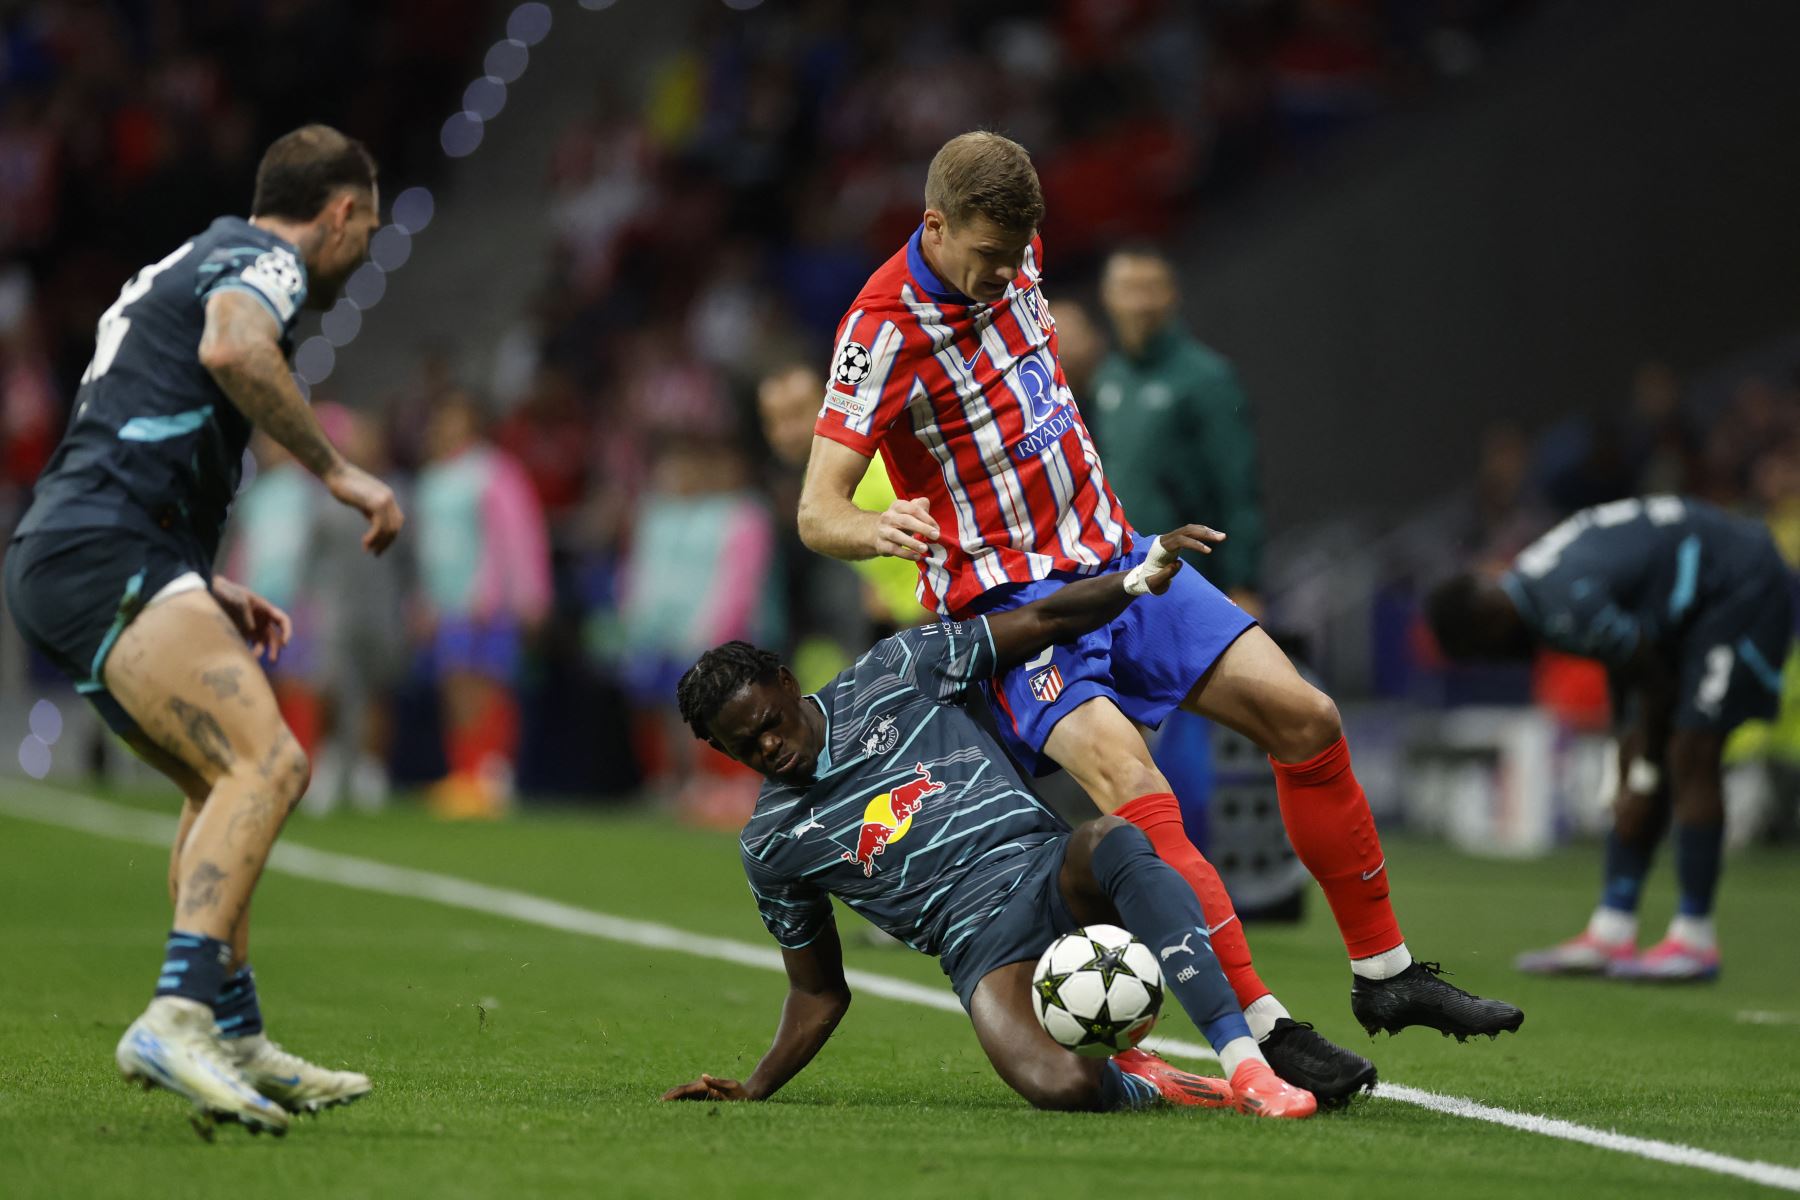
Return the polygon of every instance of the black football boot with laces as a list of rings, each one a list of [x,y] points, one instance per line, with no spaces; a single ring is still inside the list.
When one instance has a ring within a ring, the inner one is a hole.
[[[1522,1010],[1504,1002],[1482,998],[1461,990],[1439,978],[1444,972],[1439,964],[1414,961],[1407,969],[1383,981],[1354,976],[1350,1003],[1354,1015],[1371,1037],[1384,1030],[1391,1035],[1411,1026],[1429,1027],[1462,1041],[1470,1036],[1484,1034],[1492,1038],[1503,1032],[1517,1032],[1525,1018]]]
[[[1377,1069],[1373,1063],[1351,1051],[1335,1044],[1316,1032],[1312,1024],[1284,1017],[1277,1020],[1271,1032],[1258,1045],[1274,1072],[1287,1082],[1312,1092],[1321,1110],[1344,1107],[1357,1093],[1373,1089],[1377,1081]]]

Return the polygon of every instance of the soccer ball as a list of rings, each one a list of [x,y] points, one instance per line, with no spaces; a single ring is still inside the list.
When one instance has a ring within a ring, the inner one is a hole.
[[[1033,1006],[1040,1022],[1053,1039],[1066,1048],[1084,1056],[1107,1057],[1136,1045],[1154,1027],[1163,998],[1163,975],[1151,949],[1123,928],[1102,924],[1089,926],[1056,939],[1038,960],[1033,977]]]

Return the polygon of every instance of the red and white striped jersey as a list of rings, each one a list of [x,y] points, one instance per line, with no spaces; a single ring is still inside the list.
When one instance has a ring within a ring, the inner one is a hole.
[[[919,232],[870,278],[839,326],[830,379],[815,431],[868,457],[881,450],[897,495],[926,500],[943,536],[920,565],[919,600],[928,608],[961,619],[980,595],[996,587],[1042,579],[1054,571],[1091,573],[1131,548],[1132,531],[1103,474],[1096,448],[1073,399],[1059,361],[1056,330],[1040,285],[1043,245],[1034,237],[1019,274],[1003,299],[991,305],[975,303],[935,278],[921,252]]]

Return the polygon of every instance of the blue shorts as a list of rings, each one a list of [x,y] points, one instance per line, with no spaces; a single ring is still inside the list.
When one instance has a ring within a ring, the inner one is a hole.
[[[1140,596],[1114,621],[1073,641],[1059,645],[984,684],[1002,741],[1011,755],[1035,775],[1048,774],[1058,766],[1041,752],[1056,723],[1080,705],[1097,697],[1109,697],[1128,718],[1154,728],[1184,700],[1221,654],[1256,621],[1190,566],[1178,572],[1166,594]],[[985,614],[1009,610],[1045,596],[1079,576],[1054,575],[1046,580],[994,589],[979,599],[971,611]],[[1127,570],[1147,556],[1151,539],[1144,538],[1133,551],[1109,563],[1103,572]]]
[[[174,538],[154,539],[127,527],[38,531],[18,537],[8,546],[4,568],[6,602],[24,638],[69,678],[117,734],[130,737],[140,728],[105,688],[102,675],[104,663],[119,635],[166,584],[191,571],[210,581],[211,569],[191,547]]]
[[[439,675],[450,672],[465,672],[509,684],[515,681],[522,656],[522,630],[517,622],[507,618],[495,618],[484,621],[472,618],[446,616],[440,620],[432,646],[433,667]]]
[[[1069,834],[1055,838],[1028,852],[1036,858],[1023,875],[1000,910],[976,934],[943,959],[941,964],[965,1010],[969,1009],[975,989],[989,972],[1014,962],[1037,960],[1055,938],[1078,928],[1068,909],[1059,886],[1060,873],[1070,841]]]

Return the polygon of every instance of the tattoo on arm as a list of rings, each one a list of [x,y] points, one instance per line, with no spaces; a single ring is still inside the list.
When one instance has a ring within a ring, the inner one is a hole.
[[[213,294],[206,306],[206,329],[201,342],[201,359],[234,405],[259,428],[292,453],[313,474],[323,476],[339,464],[340,457],[323,432],[313,412],[299,392],[280,347],[272,317],[258,302],[238,290]]]

